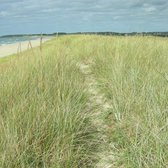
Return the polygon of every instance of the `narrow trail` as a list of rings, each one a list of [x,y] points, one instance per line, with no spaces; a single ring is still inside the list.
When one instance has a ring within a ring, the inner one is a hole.
[[[116,160],[115,156],[113,152],[114,145],[109,143],[106,134],[108,127],[104,120],[105,113],[108,112],[109,109],[111,109],[111,105],[110,104],[105,97],[100,91],[98,84],[91,70],[91,66],[95,63],[91,61],[88,63],[78,63],[77,66],[85,77],[86,91],[87,92],[89,96],[89,101],[88,106],[89,110],[91,108],[97,107],[94,109],[96,109],[91,116],[91,121],[92,123],[97,129],[100,141],[99,150],[98,148],[98,153],[96,153],[96,156],[98,159],[99,160],[95,167],[96,168],[114,168],[115,166],[115,160]]]

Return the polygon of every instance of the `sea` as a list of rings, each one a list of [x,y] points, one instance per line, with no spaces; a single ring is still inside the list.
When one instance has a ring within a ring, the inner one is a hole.
[[[8,44],[16,43],[17,42],[21,42],[29,40],[35,40],[39,38],[39,36],[1,36],[0,39],[0,46]]]

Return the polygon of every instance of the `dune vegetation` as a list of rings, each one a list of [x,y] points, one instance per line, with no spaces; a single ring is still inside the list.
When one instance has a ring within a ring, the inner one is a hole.
[[[58,37],[47,42],[43,45],[41,50],[37,47],[13,56],[1,59],[0,64],[0,167],[5,168],[94,168],[161,168],[165,168],[168,164],[168,65],[168,39],[157,37],[140,37],[142,36],[127,37],[88,35],[72,35]]]

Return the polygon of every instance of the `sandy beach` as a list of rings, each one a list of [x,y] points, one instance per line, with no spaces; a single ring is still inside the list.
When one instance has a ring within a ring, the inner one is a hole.
[[[0,46],[0,58],[2,57],[9,56],[9,55],[18,53],[18,48],[20,44],[20,42],[16,42],[18,43],[9,44]],[[24,51],[28,49],[28,47],[29,41],[24,41],[22,42],[21,43],[21,51]],[[32,47],[36,47],[40,45],[40,39],[35,39],[37,40],[31,40]],[[44,38],[42,42],[44,43],[45,42],[51,39],[52,37],[50,38]]]

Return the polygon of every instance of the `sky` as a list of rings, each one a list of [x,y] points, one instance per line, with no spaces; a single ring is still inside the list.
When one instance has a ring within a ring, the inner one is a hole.
[[[168,31],[168,0],[0,0],[0,35],[15,34],[21,34],[25,33],[27,34],[36,33],[71,32],[102,32],[106,31],[115,32],[136,32],[159,31]]]

